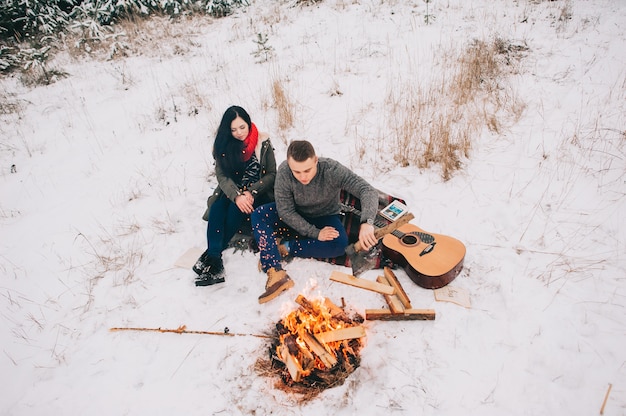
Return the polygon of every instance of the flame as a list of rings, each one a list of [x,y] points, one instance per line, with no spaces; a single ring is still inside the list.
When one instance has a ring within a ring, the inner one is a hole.
[[[296,344],[298,352],[291,348],[290,353],[292,357],[302,368],[302,376],[306,377],[313,369],[326,370],[327,368],[323,361],[312,351],[304,340],[312,335],[353,326],[349,323],[335,317],[325,303],[325,297],[310,301],[310,308],[301,307],[291,312],[284,317],[281,322],[285,330],[280,337],[280,341],[276,348],[277,356],[280,356],[281,346],[286,344],[288,339]],[[347,340],[320,343],[327,352],[337,358],[341,354],[344,362],[349,360],[349,356],[355,357],[357,353]],[[356,339],[356,344],[360,347],[361,341]]]

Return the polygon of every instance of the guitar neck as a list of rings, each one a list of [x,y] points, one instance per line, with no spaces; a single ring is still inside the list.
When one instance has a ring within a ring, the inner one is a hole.
[[[361,216],[362,212],[359,210],[353,207],[343,203],[339,204],[341,205],[342,212],[351,213],[352,213],[356,215]],[[379,220],[377,217],[375,220],[374,218],[374,226],[377,228],[383,228],[389,224],[388,222],[383,220]]]
[[[414,217],[413,213],[407,212],[406,214],[394,221],[390,223],[375,220],[376,229],[375,232],[375,237],[379,239],[390,233],[396,232],[398,228],[412,220]],[[345,212],[350,212],[360,216],[361,212],[359,210],[353,207],[341,203],[342,209]],[[357,241],[354,246],[356,252],[361,251],[360,243]]]

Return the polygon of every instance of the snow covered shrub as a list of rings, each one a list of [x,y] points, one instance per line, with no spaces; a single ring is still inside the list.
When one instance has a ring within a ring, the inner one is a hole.
[[[205,0],[206,4],[205,7],[206,13],[214,17],[224,17],[229,15],[233,13],[235,7],[245,6],[249,4],[247,0]]]
[[[0,2],[0,34],[2,38],[13,37],[20,39],[31,37],[38,34],[48,35],[54,33],[65,26],[68,22],[69,17],[68,13],[73,6],[73,0],[49,0],[45,1],[37,0],[33,1],[25,0],[4,0]]]
[[[257,40],[253,41],[257,44],[257,50],[251,53],[256,59],[257,57],[256,63],[263,63],[267,62],[274,57],[274,48],[268,44],[268,39],[267,35],[263,35],[262,33],[257,33]]]
[[[109,25],[121,17],[146,16],[156,13],[172,16],[177,16],[186,11],[206,13],[214,17],[222,17],[232,14],[235,8],[248,5],[248,0],[1,0],[0,5],[0,38],[13,38],[21,40],[38,35],[50,35],[61,31],[72,21],[90,19],[102,25]]]
[[[64,77],[67,75],[65,72],[54,69],[50,69],[47,67],[48,53],[51,47],[47,46],[39,48],[33,48],[21,49],[18,54],[22,63],[23,63],[22,82],[26,85],[46,85],[50,84],[60,77]]]
[[[48,58],[49,47],[41,44],[51,39],[49,37],[62,30],[69,21],[69,11],[73,6],[73,0],[49,0],[45,1],[35,0],[2,0],[0,4],[0,72],[8,72],[21,67],[26,70],[31,70],[35,67],[41,69]],[[44,70],[42,74],[48,74]]]
[[[100,23],[104,25],[108,25],[121,18],[129,18],[133,16],[146,16],[157,13],[174,17],[181,15],[184,11],[197,12],[204,12],[214,17],[221,17],[229,15],[233,12],[236,7],[248,5],[248,0],[131,0],[84,0],[75,9],[73,13],[73,17],[80,19],[88,16]]]
[[[16,55],[14,48],[7,47],[0,44],[0,72],[7,71],[18,66],[19,66],[19,59]]]
[[[138,22],[142,18],[155,15],[175,17],[185,14],[208,14],[217,18],[232,14],[237,7],[247,6],[250,0],[0,0],[0,72],[7,72],[20,68],[32,71],[35,68],[44,68],[40,65],[47,60],[48,48],[34,60],[27,60],[36,51],[41,51],[56,40],[61,40],[60,44],[66,44],[68,30],[72,34],[73,45],[79,50],[90,52],[97,48],[107,48],[109,57],[123,53],[130,47],[122,39],[126,34],[117,29],[116,24],[123,20]],[[23,48],[25,53],[19,53]]]
[[[296,0],[295,4],[298,5],[306,6],[310,6],[320,2],[323,0]]]

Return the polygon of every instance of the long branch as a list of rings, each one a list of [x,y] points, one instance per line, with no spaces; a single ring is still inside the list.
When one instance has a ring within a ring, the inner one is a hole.
[[[272,338],[271,336],[258,334],[236,333],[232,333],[227,330],[222,332],[214,331],[190,330],[186,330],[186,325],[182,325],[175,329],[159,328],[133,327],[118,327],[110,328],[110,331],[146,331],[166,333],[191,334],[213,335],[226,336],[252,336],[262,338]]]

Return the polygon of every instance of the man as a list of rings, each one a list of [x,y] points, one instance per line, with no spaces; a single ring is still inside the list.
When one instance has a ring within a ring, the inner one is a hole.
[[[274,193],[276,202],[258,207],[251,215],[253,233],[260,249],[260,262],[262,270],[267,274],[266,290],[259,298],[259,303],[264,303],[272,299],[295,285],[281,265],[282,259],[290,257],[319,258],[329,258],[343,255],[348,244],[348,235],[342,224],[340,217],[340,193],[342,189],[359,198],[361,205],[361,226],[359,232],[359,242],[367,251],[377,243],[373,225],[378,209],[378,193],[369,183],[335,160],[327,158],[318,158],[311,143],[305,140],[291,141],[287,151],[287,160],[282,163],[277,170]]]

